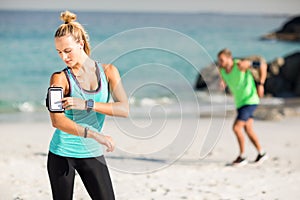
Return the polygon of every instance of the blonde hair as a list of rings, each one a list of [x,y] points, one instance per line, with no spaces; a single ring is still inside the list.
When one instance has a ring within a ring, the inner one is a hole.
[[[218,58],[220,55],[224,55],[223,54],[227,57],[232,57],[232,55],[231,51],[227,48],[224,49],[222,49],[218,54]]]
[[[81,24],[75,21],[77,17],[76,16],[74,13],[67,11],[61,13],[60,18],[64,23],[59,26],[55,33],[55,36],[53,37],[60,37],[68,35],[71,35],[74,39],[74,40],[78,42],[82,40],[84,42],[84,46],[83,48],[86,54],[89,55],[91,50],[89,42],[89,37],[87,33]]]

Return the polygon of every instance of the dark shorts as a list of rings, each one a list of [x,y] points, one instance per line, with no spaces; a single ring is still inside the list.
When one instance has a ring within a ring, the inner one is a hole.
[[[238,114],[236,120],[247,121],[248,121],[249,118],[253,118],[253,114],[257,107],[257,105],[247,105],[243,106],[237,109]]]

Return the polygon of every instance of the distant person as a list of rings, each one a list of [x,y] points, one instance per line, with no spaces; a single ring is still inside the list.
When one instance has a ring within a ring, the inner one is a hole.
[[[259,97],[263,97],[264,93],[264,85],[266,77],[267,69],[266,63],[253,62],[249,60],[245,60],[233,59],[230,49],[222,49],[218,54],[218,58],[219,70],[221,77],[220,87],[224,90],[227,85],[234,98],[235,103],[237,110],[237,116],[233,125],[233,130],[237,138],[240,150],[238,157],[232,162],[232,165],[239,166],[247,164],[248,162],[245,156],[245,138],[243,132],[243,128],[257,150],[258,154],[254,162],[257,163],[261,163],[266,160],[268,156],[261,146],[258,138],[256,134],[253,129],[253,114],[259,103]],[[256,84],[252,75],[249,69],[254,66],[259,68],[260,76],[260,82]]]
[[[79,174],[91,199],[111,200],[115,199],[112,185],[108,169],[103,154],[103,145],[106,146],[108,153],[114,150],[115,145],[111,137],[101,134],[104,121],[106,115],[121,116],[125,117],[128,116],[129,109],[127,97],[122,85],[120,76],[116,67],[110,64],[102,64],[95,61],[90,58],[90,47],[87,34],[82,25],[75,21],[76,15],[67,11],[61,14],[61,18],[64,23],[59,26],[55,33],[54,39],[57,52],[67,67],[63,70],[53,74],[50,81],[50,86],[63,87],[64,97],[62,100],[65,111],[58,113],[50,112],[52,124],[56,129],[51,140],[48,158],[47,167],[50,180],[53,198],[55,200],[68,200],[72,199],[74,185],[75,171]],[[115,102],[108,102],[110,93],[110,91]]]

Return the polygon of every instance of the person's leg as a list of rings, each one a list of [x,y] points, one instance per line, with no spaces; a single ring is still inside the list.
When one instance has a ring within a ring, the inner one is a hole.
[[[245,127],[245,131],[247,134],[250,140],[253,144],[257,150],[259,154],[260,153],[262,152],[261,144],[260,146],[259,140],[256,133],[254,132],[253,127],[253,120],[254,122],[253,118],[249,118],[247,122],[246,123]]]
[[[52,195],[54,200],[71,200],[73,196],[73,189],[74,183],[75,171],[73,167],[69,166],[68,158],[67,158],[53,154],[53,153],[49,152],[48,156],[47,167],[49,177],[52,191]]]
[[[76,169],[82,180],[89,194],[92,199],[110,200],[114,200],[115,198],[113,189],[112,184],[107,166],[105,160],[103,156],[99,156],[101,157],[93,158],[77,159],[76,162]]]
[[[268,159],[268,155],[264,151],[261,146],[260,144],[257,136],[253,129],[253,114],[257,106],[258,105],[251,105],[246,107],[248,108],[246,109],[249,117],[248,118],[246,122],[245,128],[245,132],[246,132],[249,138],[257,150],[258,152],[258,154],[254,162],[257,163],[261,163],[267,159]]]
[[[261,163],[268,159],[268,155],[264,151],[261,146],[259,142],[259,140],[256,133],[254,132],[253,127],[253,118],[249,118],[249,119],[246,123],[245,130],[249,138],[257,150],[258,152],[258,154],[255,160],[253,161],[256,163]]]
[[[239,146],[240,152],[239,156],[232,162],[232,165],[237,166],[241,166],[248,163],[244,155],[245,151],[245,138],[243,132],[247,120],[246,120],[248,116],[247,111],[247,107],[248,107],[247,105],[242,107],[237,110],[238,114],[236,119],[233,125],[233,130],[237,138]]]
[[[233,130],[237,138],[239,146],[240,152],[240,156],[242,157],[245,151],[245,138],[243,133],[243,129],[246,123],[244,123],[246,122],[238,119],[236,119],[233,126]]]

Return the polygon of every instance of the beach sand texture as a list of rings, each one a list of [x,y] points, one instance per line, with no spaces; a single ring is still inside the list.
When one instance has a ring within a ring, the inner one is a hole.
[[[117,200],[180,199],[198,200],[207,199],[300,199],[300,193],[299,187],[300,181],[300,161],[299,157],[300,147],[300,134],[299,117],[289,117],[279,121],[256,121],[254,127],[258,134],[262,144],[270,157],[266,162],[259,166],[250,163],[243,167],[224,166],[237,156],[238,148],[236,140],[231,129],[233,118],[225,119],[220,138],[212,152],[205,159],[200,159],[199,153],[203,138],[203,134],[209,127],[210,119],[199,119],[199,133],[191,146],[185,154],[173,164],[167,165],[162,164],[163,168],[154,172],[135,174],[122,172],[122,165],[140,164],[146,167],[158,161],[164,163],[164,157],[157,161],[142,159],[135,161],[129,158],[119,158],[118,152],[106,154],[108,163],[112,165],[110,171]],[[48,147],[53,130],[49,121],[39,123],[1,123],[0,148],[1,152],[0,161],[1,176],[0,183],[0,199],[8,200],[13,199],[51,199],[51,191],[46,168]],[[75,182],[74,199],[90,199],[78,175],[76,175]],[[104,131],[119,134],[114,120],[108,119],[105,124]],[[255,159],[256,155],[254,148],[247,139],[246,154],[250,161]],[[133,142],[125,145],[127,149],[134,151],[139,145]],[[181,123],[179,119],[167,119],[171,126]],[[119,136],[115,135],[117,142],[125,148]],[[171,134],[173,130],[166,130],[166,135]],[[189,123],[193,123],[193,119],[184,119]],[[219,117],[219,121],[222,125],[223,119]]]

